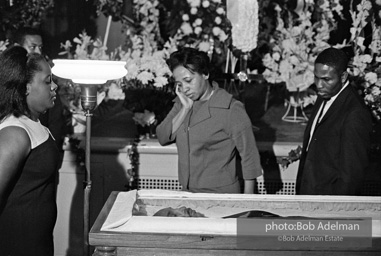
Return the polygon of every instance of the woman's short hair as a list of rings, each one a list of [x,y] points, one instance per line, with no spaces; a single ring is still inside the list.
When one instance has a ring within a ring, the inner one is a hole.
[[[27,83],[31,82],[36,72],[41,71],[40,61],[45,61],[44,56],[36,53],[28,53],[22,46],[12,46],[0,54],[0,120],[12,114],[17,117],[29,113],[29,109],[26,102]]]
[[[325,65],[332,67],[333,67],[338,71],[338,75],[346,71],[348,65],[349,59],[346,53],[342,50],[331,47],[324,50],[318,55],[315,61],[315,64],[319,63]]]
[[[209,75],[210,71],[210,61],[207,53],[198,50],[193,48],[188,47],[184,47],[184,48],[172,53],[167,61],[167,64],[172,72],[177,66],[182,66],[194,73],[196,72],[200,74]]]

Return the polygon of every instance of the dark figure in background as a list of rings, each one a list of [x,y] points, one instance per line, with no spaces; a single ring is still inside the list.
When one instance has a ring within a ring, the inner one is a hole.
[[[0,187],[0,255],[25,256],[53,256],[53,231],[57,215],[55,183],[59,164],[59,153],[56,145],[48,129],[39,122],[39,116],[53,106],[57,96],[56,92],[57,86],[52,79],[51,67],[42,55],[35,53],[28,54],[24,47],[14,46],[3,52],[0,56]]]
[[[61,156],[63,153],[62,148],[65,134],[66,136],[66,118],[64,115],[64,110],[62,102],[58,94],[54,107],[50,109],[45,113],[40,116],[40,121],[44,126],[48,127],[54,138],[58,148],[61,152]],[[12,40],[15,45],[19,45],[23,47],[30,53],[36,53],[43,54],[42,50],[43,46],[42,33],[38,30],[34,28],[28,27],[23,27],[16,31],[12,39]],[[44,55],[47,60],[52,67],[48,57]]]
[[[210,65],[209,58],[206,53],[192,48],[186,48],[182,50],[172,53],[168,62],[175,81],[177,96],[173,107],[167,116],[157,128],[157,136],[161,145],[166,145],[176,142],[179,158],[178,162],[179,180],[184,190],[193,192],[210,193],[242,193],[239,179],[239,174],[236,167],[236,162],[239,155],[241,159],[242,173],[244,181],[243,193],[254,193],[255,179],[262,174],[259,155],[254,136],[251,122],[242,103],[236,100],[216,83],[209,82]]]
[[[329,48],[320,53],[316,59],[314,68],[315,82],[318,93],[318,97],[305,131],[302,152],[297,176],[296,193],[303,195],[359,195],[368,162],[368,156],[370,145],[370,135],[372,127],[371,115],[363,100],[349,83],[347,69],[348,57],[341,49]]]

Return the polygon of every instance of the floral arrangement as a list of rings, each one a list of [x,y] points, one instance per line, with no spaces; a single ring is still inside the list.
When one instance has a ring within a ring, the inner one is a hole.
[[[157,43],[163,41],[160,34],[159,23],[159,0],[133,0],[133,7],[134,19],[136,23],[138,23],[141,29],[140,34],[147,36],[149,43],[153,49],[151,50],[155,50],[158,48]]]
[[[314,79],[313,69],[314,61],[320,51],[330,46],[328,43],[330,33],[336,26],[333,13],[341,15],[342,6],[340,5],[339,0],[329,1],[326,0],[315,3],[312,1],[305,1],[304,11],[298,12],[296,19],[291,12],[283,9],[278,5],[276,5],[277,25],[273,36],[270,41],[271,49],[263,58],[263,64],[266,68],[262,75],[270,83],[286,83],[287,91],[301,91],[305,90],[313,83]],[[318,13],[314,19],[312,13]]]
[[[352,20],[352,26],[350,30],[351,36],[348,45],[345,40],[341,46],[341,47],[348,46],[352,47],[354,55],[350,65],[349,72],[351,81],[357,86],[360,85],[363,89],[363,94],[365,102],[370,108],[374,116],[377,120],[381,120],[381,24],[381,1],[379,0],[375,1],[373,6],[371,1],[367,0],[363,0],[357,5],[355,11],[352,4],[351,7],[350,12]],[[366,27],[370,28],[371,34],[365,31]],[[365,41],[370,40],[370,42]]]
[[[129,87],[140,88],[150,86],[161,88],[168,84],[168,80],[172,74],[169,68],[166,64],[165,60],[169,53],[164,50],[157,50],[150,45],[148,36],[139,36],[135,35],[131,37],[133,47],[129,52],[122,54],[124,55],[123,59],[126,60],[126,67],[129,73],[126,75],[127,85],[125,86]]]
[[[159,26],[159,2],[156,0],[134,0],[133,10],[134,20],[134,25],[126,24],[126,41],[127,51],[122,51],[123,47],[118,48],[122,54],[121,59],[126,61],[126,66],[128,73],[123,82],[123,89],[126,95],[125,102],[125,108],[129,109],[135,113],[134,121],[141,126],[149,126],[157,123],[163,119],[171,107],[174,94],[169,80],[172,74],[167,65],[166,60],[171,52],[177,49],[173,41],[169,41],[163,46],[163,40],[160,33]]]
[[[103,45],[102,41],[98,38],[99,39],[94,40],[89,36],[87,34],[84,30],[79,36],[74,38],[73,41],[76,45],[74,52],[70,51],[73,46],[72,43],[68,40],[63,44],[62,42],[60,47],[65,50],[59,53],[60,56],[66,55],[68,59],[87,59],[102,60],[106,60],[115,59],[115,56],[109,57],[111,56],[106,53],[107,47]]]
[[[132,50],[125,54],[126,65],[128,72],[124,80],[125,102],[125,107],[131,110],[135,113],[134,121],[141,126],[147,126],[155,124],[163,119],[172,106],[172,101],[175,95],[169,80],[172,74],[165,61],[169,54],[167,47],[161,50],[154,50],[155,48],[151,47],[149,38],[145,35],[139,36],[135,35],[131,37],[132,43]]]
[[[227,0],[227,16],[230,21],[232,25],[231,31],[232,39],[232,43],[234,47],[243,52],[249,52],[257,47],[258,31],[259,22],[258,17],[258,4],[257,0],[240,0],[242,1]]]
[[[176,7],[176,16],[181,17],[181,22],[180,26],[172,37],[178,42],[179,46],[187,46],[199,49],[199,50],[207,52],[211,55],[214,50],[217,54],[221,54],[224,50],[224,41],[227,39],[230,32],[230,24],[226,16],[226,7],[221,0],[188,0],[182,2],[183,6]],[[176,20],[176,17],[173,17],[172,20]]]

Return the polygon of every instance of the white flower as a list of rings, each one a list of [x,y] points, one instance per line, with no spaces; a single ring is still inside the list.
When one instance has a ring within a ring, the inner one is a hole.
[[[375,84],[377,81],[377,74],[373,72],[369,72],[365,74],[365,80],[369,82],[371,84]]]
[[[216,20],[214,20],[217,25],[221,24],[222,20],[221,18],[217,16],[215,19]]]
[[[216,9],[216,13],[220,15],[221,15],[225,14],[225,10],[221,7],[220,7]]]
[[[188,35],[192,33],[193,33],[193,29],[191,25],[188,23],[183,23],[180,28],[182,32],[186,35]]]
[[[157,87],[161,88],[162,87],[166,85],[167,83],[168,85],[168,79],[166,77],[160,76],[162,77],[156,77],[154,80],[154,86]]]
[[[202,6],[205,8],[208,8],[210,6],[210,2],[206,0],[205,0],[202,2]]]
[[[192,7],[190,11],[191,14],[193,15],[197,14],[198,10],[196,7]]]
[[[202,0],[187,0],[190,6],[193,7],[200,7],[201,1]]]
[[[185,21],[189,21],[189,15],[187,14],[183,14],[182,16],[182,20]]]
[[[371,93],[375,96],[380,96],[381,95],[381,91],[380,87],[378,87],[374,86],[371,91]]]
[[[198,18],[195,20],[195,24],[198,26],[200,26],[202,23],[202,19]]]
[[[300,35],[302,32],[302,28],[298,26],[294,26],[296,27],[292,27],[291,30],[291,36],[295,37]]]
[[[221,29],[218,27],[213,27],[212,31],[213,33],[213,35],[217,36],[221,33]]]
[[[219,40],[222,42],[224,42],[228,37],[224,31],[222,30],[221,30],[218,36]]]
[[[107,95],[108,99],[118,100],[122,100],[125,99],[125,95],[121,87],[119,86],[114,82],[113,82],[108,89]]]
[[[210,48],[210,43],[207,41],[203,41],[199,44],[198,48],[199,50],[204,52],[208,52]]]
[[[275,52],[272,54],[272,58],[276,61],[279,61],[281,57],[279,53],[280,52]]]
[[[202,32],[202,28],[198,26],[199,27],[195,27],[194,32],[197,36],[199,34]]]

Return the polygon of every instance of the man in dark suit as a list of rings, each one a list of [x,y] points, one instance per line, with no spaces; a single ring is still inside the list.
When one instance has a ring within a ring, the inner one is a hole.
[[[370,135],[372,124],[370,113],[363,100],[349,83],[347,70],[348,58],[341,49],[329,48],[320,53],[316,59],[314,68],[315,82],[318,93],[318,97],[305,131],[302,152],[299,165],[296,187],[296,194],[307,195],[359,195],[368,162],[368,153],[370,146]]]

